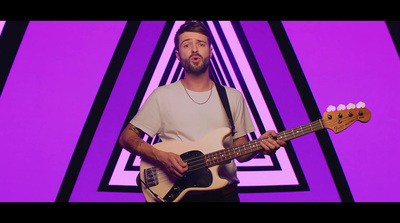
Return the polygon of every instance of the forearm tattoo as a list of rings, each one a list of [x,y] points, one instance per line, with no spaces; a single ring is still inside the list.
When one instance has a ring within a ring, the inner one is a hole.
[[[136,154],[138,153],[138,149],[144,141],[140,138],[144,133],[143,131],[138,128],[133,126],[129,126],[129,130],[130,130],[136,133],[136,135],[129,138],[129,140],[131,147]]]
[[[134,126],[130,125],[129,127],[129,131],[130,130],[136,133],[139,137],[143,135],[144,133],[142,130]]]
[[[138,153],[138,149],[143,142],[144,144],[144,141],[140,138],[136,136],[132,137],[129,139],[131,147],[136,154]]]

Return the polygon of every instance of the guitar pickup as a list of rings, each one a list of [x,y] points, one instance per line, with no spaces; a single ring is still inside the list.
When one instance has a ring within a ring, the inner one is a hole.
[[[144,169],[144,174],[145,182],[149,188],[150,187],[155,186],[159,184],[157,173],[157,171],[156,167],[150,167],[152,168]]]

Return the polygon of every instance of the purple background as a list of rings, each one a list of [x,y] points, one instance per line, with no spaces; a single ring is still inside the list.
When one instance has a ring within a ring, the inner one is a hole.
[[[67,167],[97,92],[126,22],[43,22],[35,21],[29,23],[1,96],[0,103],[0,195],[0,201],[54,201],[56,197]]]
[[[288,69],[270,28],[267,22],[253,22],[241,22],[244,31],[261,70],[284,123],[286,129],[293,128],[310,122],[292,79]],[[340,201],[339,197],[332,179],[315,134],[311,134],[291,141],[296,153],[310,189],[310,191],[269,193],[245,194],[240,195],[242,201]]]
[[[400,201],[400,194],[398,190],[400,182],[400,166],[397,159],[400,155],[400,144],[396,126],[400,125],[400,120],[397,116],[400,110],[397,97],[400,93],[400,64],[399,58],[386,25],[383,21],[332,22],[282,22],[285,28],[304,72],[320,110],[322,113],[331,104],[335,106],[342,104],[346,105],[351,102],[355,104],[359,101],[364,101],[372,114],[371,120],[366,124],[356,123],[343,133],[336,135],[330,132],[331,138],[343,169],[355,201]]]
[[[0,201],[54,201],[56,197],[85,122],[97,92],[126,23],[122,21],[104,22],[47,22],[35,21],[29,23],[0,98]],[[356,123],[343,133],[330,135],[355,201],[400,201],[400,194],[397,190],[399,183],[399,143],[395,128],[400,120],[396,117],[400,107],[393,98],[400,93],[397,86],[400,69],[399,57],[393,44],[385,22],[318,22],[284,21],[283,25],[322,114],[329,105],[365,102],[372,113],[372,120],[366,124]],[[130,193],[97,191],[102,176],[125,118],[164,26],[164,20],[141,23],[98,126],[69,201],[144,201],[141,193]],[[307,115],[296,88],[267,22],[240,22],[286,128],[292,128],[309,122]],[[311,191],[262,193],[240,193],[241,201],[341,201],[314,133],[291,141]]]
[[[155,21],[153,22],[142,22],[140,25],[124,64],[119,75],[115,86],[98,127],[87,155],[73,192],[69,201],[144,201],[142,194],[138,193],[99,192],[96,192],[111,154],[124,123],[126,115],[133,101],[136,92],[142,79],[153,52],[165,23]]]

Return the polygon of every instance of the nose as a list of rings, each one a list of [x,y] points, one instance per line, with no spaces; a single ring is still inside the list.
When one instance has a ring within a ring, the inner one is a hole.
[[[198,49],[197,44],[193,44],[192,49],[193,54],[194,53],[198,52]]]

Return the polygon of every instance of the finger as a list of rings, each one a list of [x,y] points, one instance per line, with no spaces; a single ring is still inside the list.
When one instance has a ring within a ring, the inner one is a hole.
[[[169,169],[170,173],[176,178],[178,178],[178,179],[183,177],[183,175],[179,169],[180,168],[179,165],[175,164],[172,164]]]
[[[183,173],[182,173],[178,170],[174,170],[177,172],[175,174],[180,178],[184,177],[183,176]]]
[[[269,130],[271,131],[267,131],[266,134],[268,136],[270,136],[277,137],[277,133],[273,130]]]
[[[274,146],[265,140],[264,139],[261,143],[261,145],[263,148],[266,154],[267,154],[271,153],[273,148],[274,148]]]
[[[263,154],[268,155],[274,154],[277,150],[278,148],[279,150],[280,146],[277,142],[273,140],[271,141],[267,140],[263,140],[261,145],[264,149]]]
[[[267,139],[268,142],[272,145],[273,145],[274,148],[270,148],[272,149],[276,149],[280,147],[281,146],[277,143],[278,142],[272,139]]]
[[[177,173],[177,171],[172,167],[174,166],[165,166],[165,170],[169,173],[167,174],[175,178],[180,178]]]
[[[261,142],[266,146],[265,150],[266,149],[268,148],[272,150],[280,147],[279,144],[277,144],[275,140],[270,139],[266,139]]]
[[[181,158],[177,159],[176,159],[174,163],[173,161],[173,168],[178,172],[181,177],[182,177],[184,172],[187,170],[186,165],[182,160],[179,159]],[[179,163],[181,162],[182,164]]]
[[[178,163],[182,168],[186,168],[187,167],[187,163],[182,160],[180,156],[179,155],[176,159]]]
[[[171,168],[172,169],[171,172],[174,177],[178,179],[182,178],[184,176],[176,170],[177,169]]]
[[[265,149],[259,152],[262,154],[265,155],[270,155],[274,153],[274,151],[268,148],[266,149]]]
[[[287,143],[281,140],[277,140],[277,143],[282,147],[286,147]]]

